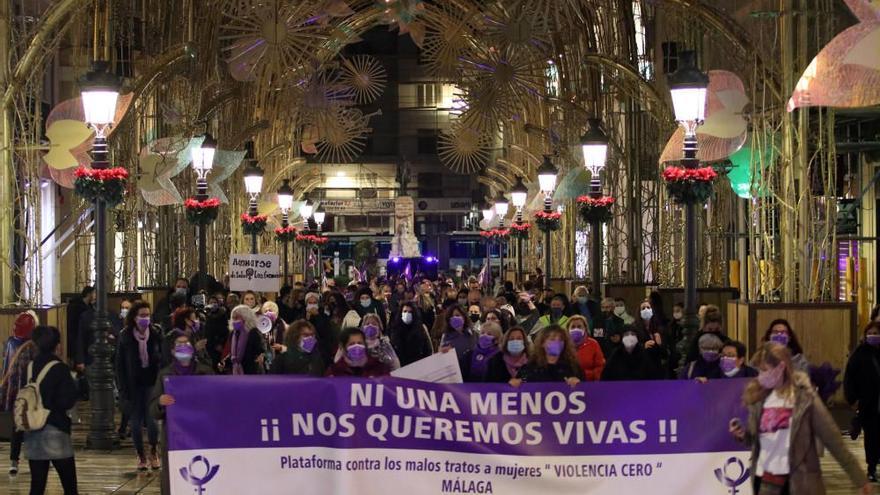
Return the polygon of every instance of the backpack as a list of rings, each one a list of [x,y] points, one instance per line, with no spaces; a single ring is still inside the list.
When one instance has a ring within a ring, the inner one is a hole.
[[[30,379],[33,375],[33,362],[28,364],[27,373],[29,380],[27,384],[19,390],[14,403],[13,415],[16,431],[37,431],[42,429],[45,425],[50,414],[50,410],[44,408],[40,390],[40,385],[50,369],[60,361],[51,361],[44,366],[36,380]]]

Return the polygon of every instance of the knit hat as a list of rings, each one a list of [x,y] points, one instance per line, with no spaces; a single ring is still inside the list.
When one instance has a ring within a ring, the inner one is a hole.
[[[33,331],[38,324],[39,326],[39,320],[35,312],[31,310],[29,310],[18,314],[15,319],[14,322],[13,334],[16,338],[24,340],[29,340]]]

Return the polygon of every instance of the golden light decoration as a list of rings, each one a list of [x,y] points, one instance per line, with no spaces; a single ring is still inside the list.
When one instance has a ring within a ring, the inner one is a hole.
[[[438,142],[438,155],[442,163],[452,171],[462,174],[470,174],[478,171],[487,164],[490,156],[491,139],[489,135],[466,125],[456,124],[450,131],[441,133]]]
[[[319,136],[320,140],[316,145],[318,159],[324,162],[337,163],[346,163],[350,162],[363,151],[366,143],[366,134],[372,130],[368,126],[369,117],[364,115],[358,108],[339,108],[336,112],[336,118],[333,123],[324,127],[320,132]]]
[[[370,104],[380,97],[386,87],[387,79],[386,70],[379,60],[372,56],[366,55],[358,55],[341,61],[341,82],[350,87],[356,104]]]
[[[292,107],[298,109],[302,125],[314,128],[318,135],[326,135],[328,130],[336,126],[340,109],[354,105],[355,98],[353,89],[343,82],[338,71],[327,69],[318,71],[301,84],[292,89]]]
[[[433,75],[443,81],[456,81],[460,75],[459,59],[470,49],[474,46],[473,39],[475,31],[473,24],[479,17],[475,11],[457,9],[448,11],[436,12],[432,9],[434,23],[426,36],[422,52],[423,57],[426,61],[426,68]]]
[[[222,49],[229,53],[227,60],[232,77],[239,81],[257,81],[268,86],[280,84],[282,79],[312,66],[312,62],[318,60],[324,52],[322,47],[328,38],[326,27],[317,21],[320,5],[312,0],[288,2],[281,0],[262,1],[252,0],[240,0],[233,3],[228,13],[224,12],[226,22],[221,28],[220,40],[230,44]]]
[[[546,54],[550,48],[548,21],[546,17],[537,14],[529,4],[519,4],[510,8],[504,7],[499,4],[495,4],[481,17],[482,21],[480,28],[489,45],[506,50],[511,54],[521,51],[531,51],[546,58]]]

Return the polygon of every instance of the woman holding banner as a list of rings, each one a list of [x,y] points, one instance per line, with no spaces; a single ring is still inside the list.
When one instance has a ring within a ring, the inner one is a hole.
[[[523,382],[554,382],[563,381],[573,386],[584,380],[584,375],[578,363],[573,343],[564,329],[557,325],[550,325],[540,332],[534,346],[533,352],[527,364],[520,369],[516,378],[509,380],[511,385],[518,386]]]
[[[391,371],[389,367],[367,353],[366,338],[363,332],[357,328],[350,328],[342,332],[340,339],[341,352],[336,361],[327,371],[327,377],[372,377],[387,376]]]
[[[514,327],[501,337],[501,351],[493,356],[489,361],[487,375],[485,381],[493,383],[507,383],[512,379],[516,377],[520,369],[528,362],[529,352],[529,342],[526,336],[525,330],[520,327]]]
[[[752,447],[752,460],[751,473],[757,495],[793,494],[798,495],[825,495],[817,449],[817,438],[829,450],[855,485],[861,488],[860,493],[865,495],[873,493],[873,489],[856,459],[842,442],[841,434],[829,412],[814,390],[807,375],[794,369],[789,349],[777,343],[768,343],[758,356],[760,372],[757,378],[749,382],[744,393],[744,402],[749,409],[748,424],[744,427],[738,417],[730,420],[730,430],[734,437]]]
[[[489,362],[493,357],[499,353],[499,346],[502,336],[501,326],[497,323],[491,322],[486,322],[481,325],[477,346],[459,358],[459,362],[463,379],[466,384],[471,382],[478,383],[487,381],[488,368]]]
[[[318,343],[317,332],[313,325],[305,320],[297,320],[290,325],[285,333],[282,351],[273,362],[270,373],[277,374],[309,375],[319,377],[323,376],[325,371],[324,361],[317,347]]]

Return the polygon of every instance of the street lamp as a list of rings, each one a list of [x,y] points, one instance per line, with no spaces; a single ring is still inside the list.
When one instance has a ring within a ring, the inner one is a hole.
[[[107,313],[107,223],[106,203],[100,196],[94,200],[95,230],[95,279],[96,303],[93,327],[94,341],[90,348],[92,362],[88,369],[90,392],[91,419],[87,443],[93,449],[108,450],[113,448],[115,439],[113,382],[114,372],[111,360],[112,348],[109,340],[110,324]],[[101,170],[109,168],[108,151],[106,136],[107,131],[114,123],[117,103],[121,80],[109,72],[109,62],[94,61],[89,72],[80,79],[81,96],[86,123],[96,132],[92,153],[93,157],[92,168]]]
[[[306,234],[309,232],[309,219],[311,218],[314,208],[314,206],[310,200],[306,199],[299,209],[300,215],[303,221],[303,233]],[[302,264],[303,281],[308,283],[308,248],[306,247],[306,243],[303,243],[303,247],[302,251],[303,255],[303,266]]]
[[[544,213],[552,213],[552,198],[556,185],[558,170],[553,164],[549,155],[544,155],[544,161],[537,170],[540,189],[544,195]],[[544,233],[544,247],[545,253],[544,288],[550,288],[551,274],[551,232],[547,229]]]
[[[290,179],[284,179],[282,185],[277,192],[277,202],[282,215],[282,228],[289,228],[289,213],[292,207],[294,191],[289,185]],[[282,266],[284,285],[288,284],[288,240],[283,240],[283,253]]]
[[[684,130],[683,150],[684,154],[683,164],[686,169],[698,168],[697,150],[698,146],[696,128],[704,122],[709,77],[697,68],[695,51],[683,51],[680,55],[680,65],[677,71],[670,76],[668,80],[676,119]],[[689,201],[685,206],[686,234],[685,247],[685,327],[694,331],[699,325],[696,313],[696,205]]]
[[[517,177],[517,182],[510,191],[512,204],[516,209],[516,221],[517,226],[522,225],[523,210],[527,202],[528,190],[521,177]],[[517,234],[517,286],[522,288],[523,280],[523,255],[522,250],[523,244],[521,234]]]
[[[249,215],[254,216],[258,215],[257,198],[261,191],[264,172],[258,165],[256,161],[253,161],[244,172],[244,177],[245,189],[249,197]],[[252,239],[251,248],[251,254],[257,254],[257,233],[255,230],[251,235]]]
[[[324,222],[326,217],[326,213],[322,206],[318,206],[313,213],[313,217],[315,221],[317,228],[317,236],[320,237],[322,230],[322,226]],[[323,274],[322,253],[322,247],[319,242],[317,245],[317,265],[319,274]],[[323,280],[323,277],[320,278]]]
[[[581,136],[580,140],[585,166],[591,173],[591,185],[590,196],[595,197],[601,197],[601,173],[606,165],[609,140],[602,128],[600,118],[589,118],[587,131]],[[601,265],[603,248],[602,243],[602,226],[600,221],[594,219],[590,224],[592,236],[591,263],[591,272],[592,292],[594,296],[601,299],[601,282],[602,270]]]
[[[503,230],[504,226],[505,218],[509,210],[509,202],[500,190],[498,195],[494,201],[494,207],[496,215],[499,217],[499,228]],[[504,236],[499,236],[499,242],[500,284],[503,286],[505,279],[505,271],[504,254],[505,240]]]
[[[486,237],[486,271],[482,281],[486,290],[491,291],[492,282],[491,257],[491,237]],[[495,215],[495,211],[492,204],[488,202],[483,202],[481,209],[483,219],[488,227],[489,227]]]
[[[192,166],[197,175],[196,190],[196,200],[200,201],[204,201],[208,198],[207,189],[207,177],[212,169],[217,146],[217,142],[210,133],[206,133],[200,146],[191,150]],[[203,291],[207,291],[207,272],[206,243],[207,225],[201,224],[197,226],[198,232],[198,277],[199,289]]]

